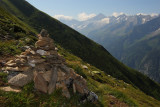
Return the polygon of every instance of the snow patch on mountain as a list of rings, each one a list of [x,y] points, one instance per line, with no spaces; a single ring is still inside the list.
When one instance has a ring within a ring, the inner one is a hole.
[[[101,22],[107,24],[111,23],[110,22],[110,18],[105,18],[100,21]]]

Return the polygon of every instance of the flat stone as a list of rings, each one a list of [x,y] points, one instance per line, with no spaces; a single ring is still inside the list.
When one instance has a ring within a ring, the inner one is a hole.
[[[56,83],[56,89],[58,89],[62,88],[62,95],[66,97],[66,98],[70,98],[70,94],[68,89],[65,83],[63,82],[59,83]]]
[[[34,64],[38,63],[42,63],[46,60],[41,58],[37,59],[39,58],[35,59],[37,58],[33,59],[35,58],[31,58],[27,60],[29,61],[27,62]]]
[[[35,51],[31,50],[30,53],[34,55],[36,54]]]
[[[76,93],[76,88],[74,82],[73,85],[73,93]]]
[[[30,67],[28,66],[21,66],[20,68],[19,66],[19,71],[21,71],[26,72],[30,70]]]
[[[65,78],[65,73],[63,72],[59,69],[58,70],[58,76],[57,81],[61,81],[65,80],[66,76]]]
[[[26,60],[22,58],[18,59],[17,60],[16,58],[15,63],[22,64],[26,63]]]
[[[19,68],[17,67],[6,67],[5,70],[10,71],[19,71]]]
[[[35,69],[38,71],[50,71],[51,69],[52,68],[50,63],[39,63],[41,64],[36,64]]]
[[[47,52],[43,50],[40,49],[35,52],[41,55],[46,55]]]
[[[12,63],[14,63],[14,60],[9,60],[6,64],[6,65]]]
[[[39,47],[43,47],[47,45],[48,45],[48,41],[40,40],[38,40],[35,45],[37,48]]]
[[[21,55],[16,56],[19,58],[26,58],[26,56],[22,54],[26,52],[22,52]]]
[[[52,72],[51,70],[46,72],[42,75],[45,80],[45,81],[49,82],[51,80],[51,76]]]
[[[66,98],[70,98],[70,94],[68,89],[66,85],[64,83],[63,81],[61,85],[62,85],[62,95],[66,97]]]
[[[24,50],[26,51],[21,53],[21,57],[22,57],[26,56],[30,54],[30,48],[26,50]]]
[[[16,93],[21,92],[21,89],[16,87],[5,86],[7,87],[0,87],[0,91],[1,90],[8,92],[18,92]]]
[[[57,78],[57,67],[53,67],[55,68],[53,69],[51,77],[48,88],[48,93],[51,94],[55,89]]]
[[[13,67],[17,66],[17,64],[15,63],[7,63],[6,66]]]
[[[33,63],[28,63],[31,67],[35,67],[35,64]]]
[[[34,81],[35,89],[42,92],[47,93],[47,83],[43,77],[41,73],[37,73],[37,71],[34,75]]]
[[[57,51],[51,50],[49,51],[51,55],[58,55]]]
[[[33,80],[33,72],[28,72],[24,73],[21,73],[15,76],[8,81],[9,84],[17,87],[22,87],[27,84]]]

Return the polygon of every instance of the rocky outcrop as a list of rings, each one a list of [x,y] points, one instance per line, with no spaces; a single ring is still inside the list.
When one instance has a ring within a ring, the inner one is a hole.
[[[66,66],[66,63],[64,58],[59,55],[55,49],[54,42],[49,36],[48,32],[46,30],[42,30],[40,34],[38,36],[38,40],[35,44],[35,48],[29,48],[29,47],[23,52],[19,55],[17,56],[13,59],[8,61],[2,69],[2,71],[8,72],[9,74],[8,83],[13,86],[20,87],[22,87],[32,81],[34,81],[35,90],[50,94],[56,89],[61,88],[62,90],[62,94],[69,99],[72,94],[68,91],[72,89],[72,93],[78,93],[83,97],[83,101],[87,100],[92,102],[98,99],[97,95],[94,93],[88,90],[86,81],[83,77],[77,74],[76,74],[74,70]]]

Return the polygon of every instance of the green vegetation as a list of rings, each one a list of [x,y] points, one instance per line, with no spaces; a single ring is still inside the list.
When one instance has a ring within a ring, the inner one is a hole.
[[[160,105],[160,101],[157,100],[147,95],[141,91],[137,88],[132,86],[132,85],[126,83],[122,80],[120,80],[116,79],[109,75],[107,75],[102,71],[84,62],[79,58],[68,52],[64,49],[59,46],[59,52],[61,55],[63,54],[67,62],[68,66],[71,66],[74,70],[78,69],[82,73],[79,75],[84,76],[84,75],[88,78],[86,78],[88,85],[89,89],[94,92],[98,95],[99,99],[97,102],[93,103],[85,102],[87,103],[79,103],[79,98],[80,98],[78,94],[72,94],[72,95],[71,99],[67,99],[64,97],[62,95],[61,89],[56,90],[50,95],[48,95],[38,92],[37,93],[34,89],[33,82],[30,83],[22,88],[22,90],[20,93],[8,92],[0,91],[0,106],[17,106],[15,107],[24,106],[31,106],[35,107],[36,106],[45,107],[52,106],[57,107],[62,106],[69,107],[73,106],[84,107],[105,107],[111,105],[117,105],[124,104],[133,107],[146,107],[150,106],[157,107]],[[0,78],[4,78],[4,81],[7,75],[2,73],[0,73]],[[85,65],[89,68],[87,69],[83,69],[81,65]],[[93,71],[99,71],[99,73],[94,73],[94,76],[92,72]],[[112,102],[113,104],[110,103]]]
[[[18,36],[12,40],[18,41],[15,39],[19,37],[22,42],[25,42],[21,44],[23,45],[30,44],[34,43],[35,39],[35,38],[30,31],[36,33],[36,31],[38,32],[43,28],[44,28],[48,31],[51,36],[55,41],[58,44],[69,52],[79,57],[84,61],[92,65],[93,65],[102,70],[107,74],[109,74],[116,78],[120,80],[124,80],[124,81],[133,85],[141,90],[147,94],[152,96],[157,99],[160,99],[160,86],[156,83],[151,80],[147,77],[136,71],[127,67],[118,61],[113,57],[101,46],[90,40],[89,39],[70,28],[56,20],[44,13],[38,10],[32,6],[24,0],[3,0],[0,2],[0,6],[4,8],[15,16],[13,16],[9,14],[5,11],[3,9],[2,13],[8,18],[15,23],[16,23],[16,30],[18,32],[12,33],[14,34],[18,33]],[[102,76],[93,72],[92,75],[94,74],[95,75],[91,78],[100,82],[107,83],[109,83],[109,81],[104,79],[103,78]],[[69,65],[78,71],[76,72],[88,79],[88,75],[84,73],[80,67],[81,66],[75,65]],[[13,49],[9,46],[8,50],[12,49],[14,54],[16,54],[20,52],[19,47],[15,48],[15,46]],[[67,60],[74,60],[75,56],[71,56],[73,57],[67,57]],[[100,71],[98,70],[92,70],[95,71]],[[12,42],[15,43],[17,42]]]
[[[80,96],[78,94],[74,94],[70,99],[65,98],[62,94],[61,88],[54,91],[55,92],[50,95],[45,94],[38,92],[37,93],[34,89],[34,83],[32,82],[23,87],[21,92],[20,93],[10,92],[5,92],[0,90],[0,106],[3,107],[3,106],[6,107],[24,107],[28,106],[35,107],[52,107],[50,106],[57,107],[63,106],[68,107],[74,106],[85,107],[83,106],[91,107],[95,107],[101,105],[100,102],[92,103],[87,102],[85,103],[80,104],[79,100]],[[0,77],[6,78],[6,74],[0,73]]]
[[[35,40],[36,40],[35,33],[34,33],[35,31],[31,29],[30,28],[30,27],[22,22],[18,19],[10,14],[0,7],[0,27],[1,25],[0,30],[0,55],[2,56],[6,55],[4,56],[12,56],[20,53],[21,52],[21,48],[26,45],[33,45]]]

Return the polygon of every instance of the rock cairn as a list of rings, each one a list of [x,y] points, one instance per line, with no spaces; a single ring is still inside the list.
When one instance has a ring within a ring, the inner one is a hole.
[[[27,49],[19,55],[14,58],[13,60],[9,60],[9,61],[5,63],[5,67],[3,67],[1,71],[8,72],[8,82],[11,86],[22,87],[32,81],[34,81],[34,86],[36,90],[41,92],[50,94],[56,89],[60,88],[62,89],[62,93],[65,97],[70,98],[71,96],[71,92],[70,94],[69,89],[72,89],[73,93],[79,93],[84,101],[87,100],[92,101],[92,102],[98,99],[97,95],[94,93],[88,90],[86,80],[81,76],[75,73],[74,70],[66,66],[66,63],[64,58],[59,55],[55,49],[54,42],[50,37],[49,39],[49,35],[46,30],[43,29],[39,35],[38,36],[38,40],[35,44],[35,48],[29,48]]]

